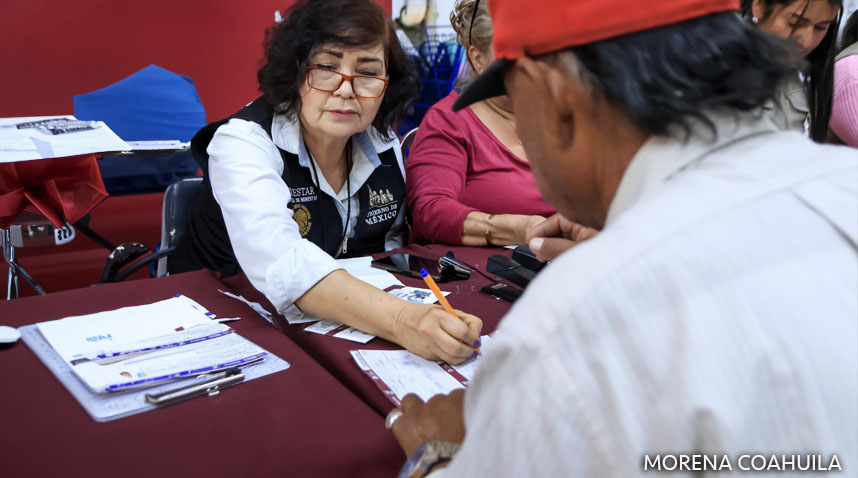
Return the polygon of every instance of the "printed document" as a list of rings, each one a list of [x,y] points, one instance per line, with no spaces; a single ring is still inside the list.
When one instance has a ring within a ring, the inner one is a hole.
[[[358,365],[376,384],[395,405],[399,406],[403,397],[412,392],[425,401],[438,394],[446,394],[458,388],[465,388],[472,379],[480,361],[480,357],[473,358],[455,367],[446,363],[429,361],[406,350],[355,350],[350,352]],[[481,347],[483,352],[490,346],[491,336],[481,336]]]
[[[183,295],[159,302],[82,316],[71,317],[37,324],[38,329],[45,339],[90,390],[99,393],[160,384],[165,382],[223,369],[245,365],[262,359],[268,355],[266,351],[236,334],[230,327],[212,320],[214,315]]]
[[[72,156],[96,153],[126,151],[132,148],[115,134],[103,121],[79,121],[73,116],[43,116],[36,117],[0,118],[0,163],[5,163]]]

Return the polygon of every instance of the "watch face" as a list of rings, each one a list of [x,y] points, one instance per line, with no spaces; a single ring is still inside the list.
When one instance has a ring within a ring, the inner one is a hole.
[[[424,443],[409,457],[401,469],[398,475],[398,478],[408,478],[420,462],[421,459],[424,455],[426,450],[429,443]]]

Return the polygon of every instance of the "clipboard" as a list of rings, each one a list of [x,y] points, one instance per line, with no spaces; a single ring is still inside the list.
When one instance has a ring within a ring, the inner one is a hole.
[[[96,422],[106,422],[148,411],[161,407],[147,402],[146,395],[162,393],[178,387],[194,385],[194,381],[204,381],[204,379],[188,379],[147,388],[102,394],[94,394],[78,378],[67,364],[54,350],[42,335],[37,326],[33,324],[18,328],[23,340],[42,362],[56,377]],[[269,352],[264,361],[243,368],[244,382],[290,368],[289,363]]]

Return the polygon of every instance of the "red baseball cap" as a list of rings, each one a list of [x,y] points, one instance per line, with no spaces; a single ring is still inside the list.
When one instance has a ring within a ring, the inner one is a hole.
[[[715,13],[739,10],[740,0],[541,0],[537,3],[523,0],[489,0],[489,7],[494,29],[493,44],[497,60],[469,85],[458,98],[453,107],[455,111],[481,100],[506,94],[503,79],[503,70],[516,59],[525,56],[535,56],[575,46],[587,44]]]

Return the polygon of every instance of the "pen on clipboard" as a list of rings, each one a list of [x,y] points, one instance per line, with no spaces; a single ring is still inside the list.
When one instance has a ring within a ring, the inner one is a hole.
[[[427,285],[437,298],[439,302],[446,311],[456,317],[458,316],[444,296],[432,277],[428,273],[425,268],[421,268],[420,273],[421,276]],[[481,355],[481,350],[478,346],[475,351]]]
[[[238,366],[221,372],[202,382],[199,382],[187,387],[183,387],[156,394],[146,394],[146,401],[151,404],[158,405],[165,405],[203,395],[215,395],[225,388],[239,383],[244,380],[244,374]]]

